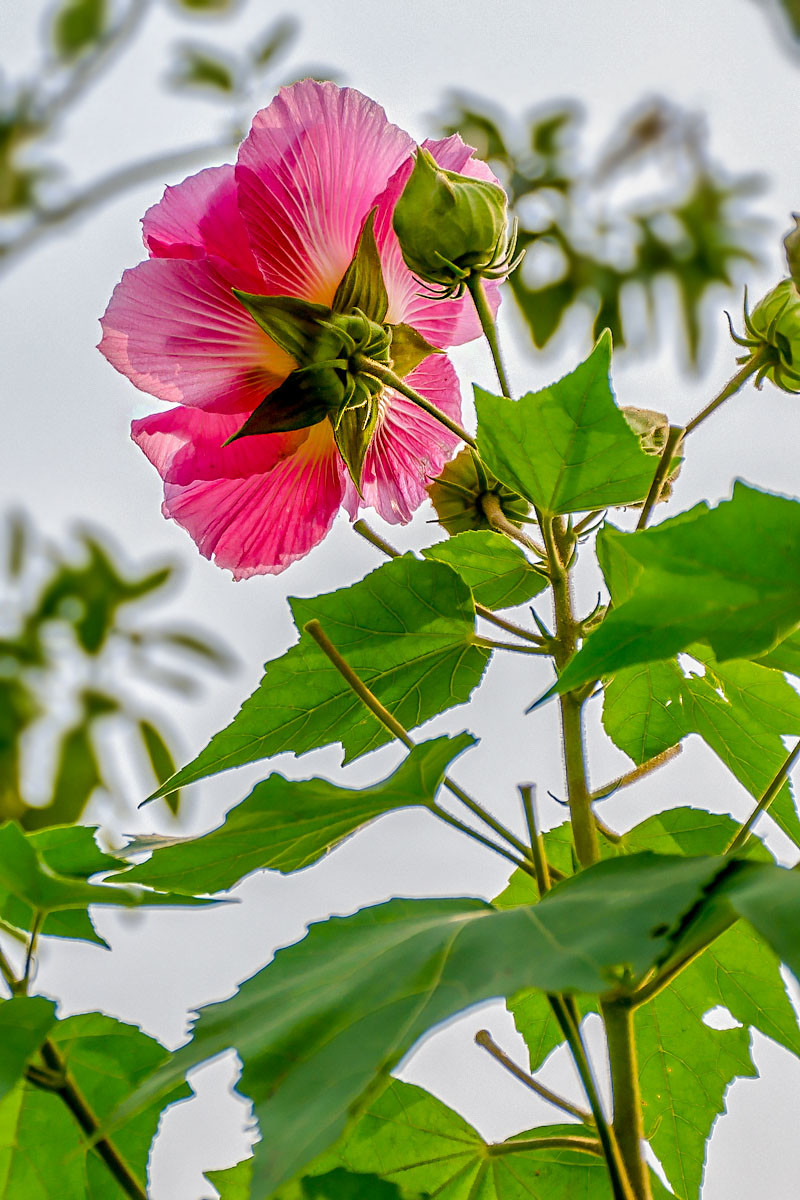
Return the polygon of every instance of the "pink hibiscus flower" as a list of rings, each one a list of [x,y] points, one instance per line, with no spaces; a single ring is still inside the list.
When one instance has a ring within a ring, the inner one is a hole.
[[[362,506],[370,506],[389,522],[407,522],[425,497],[425,486],[453,453],[458,438],[409,400],[387,387],[379,397],[377,422],[364,461],[359,495],[336,444],[330,419],[291,432],[259,433],[224,444],[298,365],[263,329],[232,290],[265,296],[288,296],[329,306],[356,250],[367,217],[375,209],[374,231],[388,300],[387,325],[406,323],[437,349],[464,343],[481,333],[469,296],[441,301],[425,294],[404,263],[390,217],[412,168],[415,145],[408,135],[388,121],[382,108],[357,91],[307,80],[285,89],[256,118],[234,166],[210,167],[173,188],[144,216],[143,233],[150,258],[124,273],[102,320],[101,352],[139,388],[178,406],[134,422],[131,435],[164,479],[163,513],[188,530],[201,552],[240,578],[280,571],[305,554],[326,535],[342,505],[353,520]],[[461,404],[456,374],[445,354],[430,354],[405,378],[408,384],[457,421]],[[492,181],[492,173],[457,136],[425,144],[442,167]],[[496,284],[488,285],[493,307],[498,303]]]

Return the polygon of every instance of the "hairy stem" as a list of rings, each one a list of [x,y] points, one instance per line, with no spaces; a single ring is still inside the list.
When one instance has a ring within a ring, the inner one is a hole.
[[[642,1154],[643,1132],[642,1109],[634,1026],[634,1012],[628,1001],[618,1000],[600,1002],[605,1026],[611,1072],[614,1112],[613,1127],[631,1187],[636,1200],[651,1200],[649,1171]]]
[[[588,866],[600,859],[599,844],[586,775],[582,715],[583,701],[577,693],[571,692],[559,696],[566,781],[576,855],[581,866]],[[557,669],[560,673],[577,648],[578,623],[574,620],[569,569],[564,565],[557,541],[558,532],[553,517],[543,517],[542,528],[547,549],[549,572],[553,594],[555,625],[553,653]]]
[[[502,393],[506,398],[511,398],[511,392],[499,345],[495,321],[487,299],[482,277],[477,273],[471,273],[467,281],[467,286],[471,296],[485,337],[489,346]]]
[[[591,799],[592,803],[608,798],[616,792],[640,780],[678,756],[683,751],[680,743],[656,755],[642,764],[591,793]]]
[[[498,497],[494,492],[485,492],[480,498],[480,504],[483,512],[492,529],[515,541],[542,559],[547,559],[547,552],[545,548],[527,535],[519,528],[506,518]]]
[[[400,393],[448,429],[458,438],[473,449],[477,449],[477,443],[473,437],[434,404],[408,385],[397,375],[387,367],[361,354],[356,354],[353,360],[353,367],[370,375],[380,383]]]
[[[486,1148],[487,1154],[492,1157],[528,1151],[552,1149],[562,1149],[583,1152],[602,1157],[602,1147],[597,1139],[579,1135],[558,1135],[556,1136],[513,1140],[503,1143],[489,1143]]]
[[[674,456],[685,434],[685,429],[680,426],[670,426],[667,439],[658,462],[655,473],[636,526],[637,531],[645,529],[660,498]]]
[[[540,898],[544,897],[551,887],[551,874],[549,865],[546,857],[542,835],[537,823],[535,806],[533,785],[519,785],[519,790],[522,801],[529,833],[530,844]]]
[[[475,1036],[475,1042],[484,1049],[512,1075],[544,1100],[586,1124],[593,1124],[593,1118],[590,1112],[573,1104],[564,1098],[553,1092],[516,1064],[493,1040],[488,1030],[482,1029]],[[598,1144],[597,1151],[601,1152]]]

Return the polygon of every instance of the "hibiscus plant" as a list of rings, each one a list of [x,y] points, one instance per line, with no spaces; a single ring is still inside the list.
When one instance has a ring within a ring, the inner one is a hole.
[[[137,838],[112,858],[78,825],[26,832],[10,822],[0,827],[0,965],[12,998],[0,1004],[0,1124],[7,1198],[52,1196],[147,1197],[147,1152],[162,1110],[186,1093],[186,1072],[234,1048],[257,1127],[252,1157],[208,1177],[224,1200],[523,1200],[644,1200],[699,1196],[706,1138],[731,1080],[750,1073],[749,1026],[800,1055],[800,1033],[780,968],[800,972],[800,875],[776,863],[760,836],[772,821],[800,849],[800,825],[787,778],[800,751],[800,697],[786,676],[800,676],[800,502],[737,482],[730,497],[672,513],[673,484],[697,430],[748,384],[800,391],[800,265],[795,233],[787,238],[788,277],[743,315],[728,381],[685,426],[645,407],[619,406],[610,385],[611,335],[602,331],[588,357],[558,382],[514,398],[494,326],[504,282],[519,260],[501,185],[457,134],[418,146],[360,92],[308,80],[285,89],[257,116],[233,166],[209,168],[170,189],[143,219],[148,258],[123,276],[103,319],[102,353],[135,384],[172,407],[134,422],[133,439],[164,479],[164,514],[185,528],[202,553],[240,579],[283,571],[324,539],[341,508],[381,557],[374,570],[344,589],[290,601],[299,640],[274,661],[232,722],[154,794],[159,797],[233,767],[340,743],[349,762],[394,741],[403,754],[393,773],[362,789],[268,773],[211,833],[191,838]],[[255,870],[299,872],[381,815],[416,806],[514,868],[497,898],[395,899],[316,924],[224,1000],[201,1009],[189,1042],[175,1053],[100,1013],[62,1019],[32,985],[39,935],[96,940],[88,905],[207,905]],[[495,655],[552,667],[548,688],[523,694],[535,764],[537,724],[551,705],[559,711],[565,785],[563,825],[543,831],[535,780],[519,780],[519,820],[512,830],[454,778],[476,741],[469,731],[433,736],[420,726],[473,696]],[[476,1038],[490,1056],[551,1106],[552,1123],[491,1143],[436,1097],[392,1073],[431,1029],[473,1005],[503,996],[529,1051],[529,1064],[515,1063],[485,1030]],[[624,831],[611,827],[602,802],[672,761],[691,733],[703,739],[753,797],[742,823],[685,801]],[[483,336],[496,367],[498,389],[475,388],[476,428],[463,428],[461,389],[446,350]],[[584,730],[588,705],[601,706],[605,732],[633,765],[603,788],[590,787]],[[405,524],[429,496],[439,523],[421,554],[399,553],[360,516],[370,508],[388,523]],[[570,1055],[582,1089],[578,1101],[556,1093],[538,1077],[545,1058],[559,1045]],[[574,572],[596,561],[606,589],[591,612],[578,607]],[[585,1038],[589,1015],[603,1026],[611,1089],[604,1095],[604,1060]],[[722,1006],[737,1027],[711,1027],[704,1015]]]

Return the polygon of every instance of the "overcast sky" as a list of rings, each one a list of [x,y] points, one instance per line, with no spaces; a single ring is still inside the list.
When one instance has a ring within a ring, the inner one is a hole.
[[[411,0],[386,8],[368,0],[298,0],[293,8],[303,27],[286,74],[302,63],[324,63],[384,105],[390,118],[421,139],[432,131],[431,115],[447,87],[486,93],[512,112],[571,96],[588,107],[588,144],[597,147],[620,115],[643,96],[661,94],[704,115],[714,156],[734,172],[765,172],[770,186],[757,207],[771,221],[773,253],[770,269],[745,278],[756,296],[780,274],[779,240],[800,200],[797,112],[800,66],[779,49],[775,28],[754,0],[560,0]],[[236,648],[244,665],[235,680],[214,685],[204,705],[177,705],[172,712],[188,760],[229,719],[260,678],[263,661],[281,653],[294,638],[284,597],[344,586],[378,564],[378,555],[341,522],[324,544],[282,576],[237,583],[198,555],[182,531],[160,518],[160,480],[128,439],[129,421],[155,408],[97,354],[98,319],[121,272],[142,257],[139,217],[172,178],[139,189],[37,250],[0,281],[0,380],[3,420],[0,508],[23,504],[45,531],[58,538],[76,518],[98,522],[114,533],[130,559],[180,557],[187,581],[172,610],[212,626]],[[316,867],[292,877],[255,876],[235,891],[240,903],[217,912],[97,918],[113,945],[112,955],[90,947],[47,947],[39,987],[61,1000],[63,1013],[102,1008],[175,1045],[184,1038],[189,1010],[225,995],[270,958],[274,948],[300,938],[307,921],[399,895],[495,895],[506,881],[506,866],[422,815],[397,814],[368,829]],[[164,98],[164,43],[187,30],[169,15],[166,1],[154,13],[131,53],[77,114],[64,135],[64,154],[76,176],[86,180],[118,163],[217,135],[218,116],[213,104]],[[520,710],[547,682],[546,669],[522,657],[493,667],[476,703],[430,723],[430,732],[468,728],[484,739],[455,772],[507,822],[519,824],[514,787],[521,778],[536,778],[541,794],[562,789],[555,709],[524,718]],[[764,1079],[735,1085],[713,1142],[703,1200],[762,1194],[780,1200],[795,1196],[800,1164],[800,1066],[761,1037],[755,1052]],[[728,496],[732,478],[797,494],[797,400],[767,388],[760,394],[750,389],[696,435],[675,495],[679,505]],[[524,1054],[507,1014],[498,1004],[469,1015],[428,1040],[403,1070],[404,1077],[427,1085],[494,1139],[547,1120],[548,1110],[471,1044],[474,1030],[488,1023],[507,1049]],[[233,1077],[230,1061],[197,1074],[200,1099],[171,1112],[153,1158],[153,1200],[199,1200],[212,1195],[200,1172],[229,1165],[244,1153],[243,1107],[223,1094]],[[674,347],[619,357],[613,373],[621,402],[666,410],[675,422],[690,417],[734,369],[721,310],[730,300],[711,305],[718,336],[703,375],[690,377],[674,365]],[[692,740],[680,761],[635,794],[607,805],[607,819],[630,823],[648,811],[684,802],[745,814],[751,801],[706,748]],[[540,387],[572,367],[590,348],[581,323],[548,354],[532,357],[506,313],[501,322],[517,392]],[[33,62],[43,5],[39,0],[0,0],[0,61],[14,76]],[[186,801],[186,829],[207,829],[267,771],[264,765],[196,786]],[[335,748],[296,760],[282,755],[273,767],[300,778],[316,773],[356,782],[378,780],[399,758],[389,747],[341,773]],[[192,34],[241,42],[287,9],[253,0],[233,26],[198,22]],[[592,714],[591,777],[598,784],[625,769],[626,760],[601,736],[596,712]],[[486,354],[479,344],[455,355],[463,379],[494,386]],[[404,547],[433,540],[424,511],[408,530],[383,530]],[[127,818],[126,830],[168,828],[155,807]],[[565,1089],[572,1084],[557,1060],[546,1077]],[[560,819],[553,803],[543,813],[549,825]]]

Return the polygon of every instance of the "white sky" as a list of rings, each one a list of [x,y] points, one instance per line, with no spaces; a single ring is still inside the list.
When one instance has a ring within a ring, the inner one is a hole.
[[[431,131],[429,115],[448,86],[489,94],[512,112],[565,96],[587,104],[589,141],[594,146],[640,97],[658,93],[705,114],[714,155],[733,171],[765,171],[771,186],[758,207],[770,217],[774,238],[773,271],[747,279],[756,295],[781,271],[777,240],[800,202],[797,120],[800,68],[779,50],[774,32],[753,0],[562,0],[557,6],[544,0],[412,0],[386,9],[367,0],[296,0],[303,31],[289,65],[322,62],[385,105],[390,118],[421,139]],[[263,661],[282,652],[293,638],[284,597],[347,585],[378,564],[378,556],[341,522],[323,546],[283,576],[238,583],[198,556],[184,534],[159,515],[160,480],[128,439],[129,420],[155,407],[97,355],[98,319],[122,270],[142,257],[138,220],[162,189],[157,183],[130,194],[62,237],[53,238],[0,281],[0,387],[3,421],[0,509],[21,503],[55,537],[77,518],[95,520],[113,531],[131,558],[180,556],[188,579],[173,611],[214,627],[237,648],[245,665],[236,679],[213,686],[204,704],[173,709],[188,760],[223,725],[258,681]],[[236,890],[241,903],[217,912],[98,919],[115,948],[110,956],[90,947],[50,947],[38,983],[70,1012],[102,1007],[174,1045],[184,1037],[187,1011],[225,995],[269,958],[274,948],[301,937],[306,922],[395,895],[494,894],[504,885],[506,867],[422,815],[397,814],[368,829],[318,866],[290,878],[258,876]],[[217,115],[213,104],[163,99],[164,40],[187,31],[170,17],[163,3],[133,51],[71,121],[63,145],[77,177],[87,179],[121,161],[215,136]],[[734,1086],[712,1144],[703,1200],[763,1194],[777,1200],[794,1197],[800,1164],[800,1065],[759,1037],[755,1054],[763,1079]],[[544,688],[544,668],[523,658],[494,666],[475,704],[431,723],[430,732],[468,727],[484,738],[457,774],[507,822],[518,824],[514,785],[522,778],[536,778],[541,794],[562,789],[555,711],[522,718],[521,707]],[[797,494],[797,400],[766,388],[760,395],[751,389],[696,435],[676,493],[680,505],[727,496],[732,478]],[[473,1031],[488,1023],[507,1049],[523,1054],[509,1019],[497,1004],[460,1020],[426,1042],[403,1074],[430,1087],[494,1139],[548,1120],[548,1111],[472,1045]],[[243,1153],[242,1110],[222,1096],[233,1074],[224,1062],[199,1075],[200,1100],[171,1112],[153,1158],[153,1200],[200,1200],[212,1194],[199,1172],[228,1165]],[[622,403],[665,409],[675,421],[689,418],[731,372],[734,358],[720,311],[714,359],[700,380],[675,368],[670,344],[657,355],[621,356],[613,374]],[[695,738],[676,765],[606,812],[623,820],[683,801],[744,815],[750,799]],[[589,348],[581,325],[549,354],[532,358],[504,314],[502,322],[516,389],[537,388],[574,366]],[[0,0],[0,61],[16,73],[31,61],[42,0]],[[263,766],[200,785],[187,797],[187,829],[207,829],[268,770]],[[234,28],[200,21],[190,33],[238,42],[286,10],[252,0]],[[591,775],[598,783],[625,770],[623,757],[594,728],[591,740]],[[284,755],[273,766],[297,777],[337,771],[339,755],[331,748],[296,762]],[[338,776],[357,783],[381,778],[398,758],[387,748]],[[463,379],[494,386],[481,345],[456,355]],[[422,545],[430,533],[424,511],[412,528],[385,532],[403,546]],[[126,829],[166,828],[154,808],[129,818]],[[547,1080],[567,1089],[570,1078],[555,1061]],[[553,804],[544,813],[549,824],[560,818]]]

